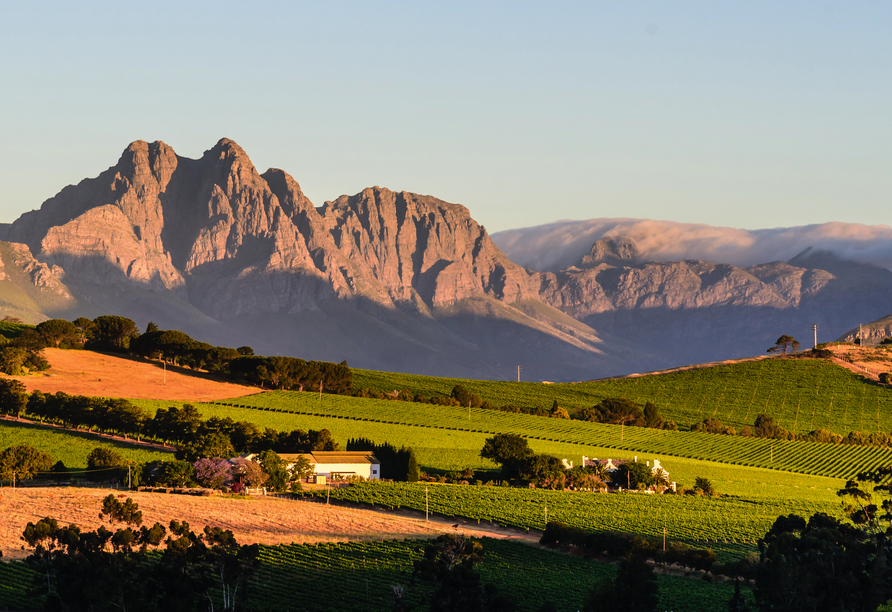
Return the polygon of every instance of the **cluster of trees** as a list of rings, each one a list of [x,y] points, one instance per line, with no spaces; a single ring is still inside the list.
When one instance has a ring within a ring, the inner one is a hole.
[[[254,384],[278,389],[317,390],[329,393],[348,394],[352,393],[352,372],[345,361],[339,364],[278,356],[268,357],[256,356],[250,346],[235,348],[221,347],[195,340],[183,332],[176,330],[161,330],[153,322],[149,323],[145,332],[141,335],[134,321],[126,317],[107,315],[92,319],[80,318],[72,322],[62,319],[53,319],[40,323],[33,329],[27,329],[11,340],[0,335],[0,371],[12,375],[20,375],[26,370],[43,370],[50,367],[40,351],[49,346],[66,349],[86,349],[111,352],[128,353],[177,365],[243,379]]]
[[[509,404],[497,407],[460,385],[454,385],[450,396],[438,395],[427,397],[420,393],[413,395],[407,390],[382,393],[373,388],[362,388],[353,393],[355,397],[385,399],[449,406],[489,409],[513,413],[520,413],[553,418],[582,420],[592,422],[627,425],[672,430],[678,430],[676,422],[663,420],[656,405],[648,401],[643,409],[634,402],[625,398],[609,398],[592,407],[574,407],[569,409],[561,407],[555,399],[550,409],[541,406],[531,407],[522,407]]]
[[[499,592],[494,584],[484,582],[476,568],[482,562],[484,555],[483,546],[479,541],[453,534],[445,534],[425,546],[423,558],[413,562],[412,584],[419,582],[425,585],[422,601],[431,612],[474,611],[513,612],[519,608],[512,597]],[[391,609],[398,611],[408,610],[405,587],[396,584],[393,588],[394,598]]]
[[[765,414],[760,414],[756,418],[752,427],[746,426],[739,432],[732,427],[723,425],[720,421],[711,417],[691,426],[691,431],[709,433],[783,440],[793,440],[847,445],[892,447],[892,434],[884,432],[875,432],[868,435],[858,431],[851,431],[845,437],[825,429],[818,429],[799,434],[785,429],[770,416]]]
[[[261,429],[248,421],[234,421],[230,418],[211,417],[205,420],[194,406],[186,404],[181,408],[158,409],[152,418],[145,410],[126,400],[67,395],[62,392],[48,395],[36,390],[28,395],[22,382],[12,380],[0,380],[0,412],[16,416],[28,416],[60,424],[128,436],[148,438],[182,446],[180,450],[183,459],[195,459],[202,456],[232,456],[239,453],[273,450],[283,453],[297,453],[318,450],[339,450],[328,429],[305,431],[298,429],[283,433],[269,428]]]
[[[515,434],[498,434],[487,439],[480,453],[480,457],[492,460],[500,466],[502,478],[552,489],[569,489],[588,491],[597,491],[606,489],[608,482],[631,489],[645,489],[652,486],[659,487],[668,487],[668,476],[660,469],[655,474],[647,464],[636,462],[622,463],[614,473],[607,473],[603,465],[566,467],[562,460],[552,455],[534,453],[525,438]]]
[[[670,564],[675,563],[692,569],[709,571],[718,560],[715,553],[708,549],[692,548],[682,542],[669,542],[665,551],[662,547],[662,540],[658,538],[619,532],[592,532],[557,521],[549,521],[539,543],[549,547],[572,546],[592,556],[605,554],[616,557],[625,557],[629,555],[644,555],[658,562]]]
[[[381,464],[381,471],[380,478],[403,482],[418,482],[420,474],[416,457],[412,448],[404,446],[398,449],[394,445],[387,443],[376,443],[371,440],[363,438],[351,439],[347,441],[346,450],[351,451],[372,451]]]
[[[248,600],[246,582],[260,564],[258,545],[239,546],[232,532],[209,526],[199,533],[192,531],[188,523],[174,520],[166,527],[156,522],[151,528],[142,524],[142,513],[131,499],[122,502],[110,494],[103,502],[100,518],[107,522],[94,531],[84,531],[75,525],[61,526],[56,519],[48,517],[26,526],[22,539],[32,550],[27,562],[40,577],[35,586],[45,609],[77,611],[119,609],[136,612],[151,610],[195,610],[206,606],[213,610],[214,602],[222,602],[222,610],[243,609]]]

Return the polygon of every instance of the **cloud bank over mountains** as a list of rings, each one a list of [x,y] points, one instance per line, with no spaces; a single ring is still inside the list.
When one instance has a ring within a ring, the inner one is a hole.
[[[579,263],[581,257],[589,252],[594,242],[601,238],[628,238],[634,241],[642,261],[671,261],[698,259],[716,263],[728,263],[742,267],[774,261],[787,261],[809,248],[831,252],[846,259],[892,269],[892,228],[885,225],[869,225],[835,222],[787,228],[750,230],[656,220],[615,218],[578,221],[561,221],[544,225],[499,232],[492,235],[492,239],[512,261],[532,270],[545,271],[558,271]]]

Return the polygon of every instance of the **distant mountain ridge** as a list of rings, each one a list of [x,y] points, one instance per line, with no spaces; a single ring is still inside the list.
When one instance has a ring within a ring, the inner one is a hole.
[[[125,150],[117,164],[95,178],[67,187],[36,210],[23,215],[5,230],[7,241],[24,244],[84,302],[103,309],[219,338],[212,328],[229,325],[266,344],[269,352],[347,359],[368,367],[421,368],[508,375],[518,353],[542,361],[543,374],[619,367],[602,350],[603,343],[593,330],[538,302],[529,274],[505,257],[465,207],[430,197],[376,187],[314,207],[291,176],[275,168],[260,175],[238,144],[224,138],[197,160],[180,157],[166,143],[135,141]]]
[[[756,232],[642,220],[595,220],[499,233],[494,240],[465,207],[428,196],[373,187],[314,206],[291,175],[274,167],[260,174],[240,146],[224,138],[197,159],[182,158],[163,142],[134,141],[108,171],[64,189],[35,210],[0,228],[2,261],[11,272],[0,300],[0,311],[31,319],[114,313],[180,330],[215,343],[248,343],[263,352],[347,362],[358,367],[480,378],[510,378],[521,364],[527,380],[577,380],[762,353],[781,333],[806,338],[815,322],[831,340],[858,324],[888,315],[892,294],[892,271],[874,262],[892,261],[892,228],[838,224]],[[757,259],[760,239],[769,254],[792,252],[786,261]],[[696,254],[727,255],[733,261],[709,260]],[[680,254],[668,261],[654,256]]]

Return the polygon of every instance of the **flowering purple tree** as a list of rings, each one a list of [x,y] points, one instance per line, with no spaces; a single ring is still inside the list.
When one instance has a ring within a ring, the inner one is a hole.
[[[202,458],[196,461],[194,465],[196,472],[196,478],[200,485],[207,488],[217,489],[230,484],[232,480],[232,469],[231,465],[227,459],[217,457],[212,459],[206,458]]]

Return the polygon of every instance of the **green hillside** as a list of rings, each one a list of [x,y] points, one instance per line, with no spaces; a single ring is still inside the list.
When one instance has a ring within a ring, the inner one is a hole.
[[[140,447],[132,444],[104,439],[85,433],[67,432],[45,427],[12,421],[0,420],[0,450],[15,445],[29,445],[48,453],[57,461],[61,460],[68,468],[85,468],[87,455],[94,449],[101,446],[115,449],[126,459],[143,462],[172,457],[172,453]]]
[[[228,415],[237,420],[248,420],[264,427],[292,428],[289,423],[275,418],[280,412],[323,417],[330,431],[333,418],[363,423],[377,422],[394,425],[407,425],[436,431],[463,432],[491,435],[498,433],[514,433],[531,439],[640,453],[652,453],[658,456],[673,456],[840,478],[850,477],[864,470],[892,463],[892,450],[877,447],[838,445],[659,430],[547,418],[490,410],[439,406],[409,402],[367,399],[302,392],[277,391],[207,405],[207,414]],[[358,425],[355,429],[356,437],[362,436],[366,425]],[[239,412],[238,419],[230,409],[252,410],[254,414]],[[153,405],[136,401],[145,406]]]
[[[752,425],[757,415],[763,412],[772,416],[784,427],[794,432],[806,432],[821,428],[843,435],[853,430],[868,433],[892,430],[892,392],[828,361],[812,359],[773,358],[662,374],[612,380],[559,384],[464,380],[360,370],[354,370],[354,387],[388,391],[406,389],[413,393],[450,395],[453,386],[459,384],[496,406],[551,407],[553,400],[563,407],[582,407],[595,405],[605,398],[626,397],[641,405],[650,400],[658,406],[664,419],[676,421],[683,428],[711,417],[739,430],[746,425]]]

